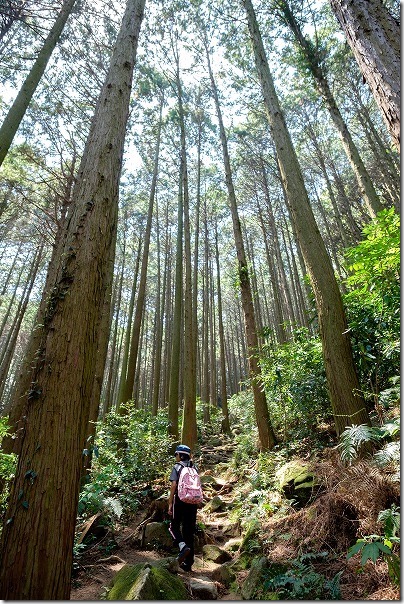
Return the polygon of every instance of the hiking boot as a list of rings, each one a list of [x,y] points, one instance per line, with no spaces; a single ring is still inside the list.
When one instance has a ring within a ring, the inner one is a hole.
[[[190,551],[191,551],[189,547],[185,545],[181,550],[179,554],[177,559],[180,564],[183,563],[186,558],[190,553]]]
[[[180,568],[185,571],[187,572],[191,572],[193,567],[185,562],[184,562],[180,564]]]

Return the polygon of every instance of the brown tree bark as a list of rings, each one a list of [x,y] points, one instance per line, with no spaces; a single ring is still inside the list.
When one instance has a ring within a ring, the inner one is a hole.
[[[7,600],[69,600],[75,526],[83,445],[82,438],[83,426],[88,423],[97,355],[98,338],[105,296],[111,270],[110,253],[115,246],[118,204],[118,190],[136,49],[144,8],[143,0],[129,0],[111,60],[111,64],[99,99],[74,190],[72,209],[68,217],[63,260],[60,264],[46,309],[43,325],[37,328],[41,334],[37,356],[33,360],[33,384],[26,400],[26,416],[21,450],[1,536],[0,565],[0,598]]]
[[[364,78],[368,84],[378,105],[397,150],[400,151],[400,84],[401,80],[400,65],[401,50],[400,45],[400,24],[390,14],[381,0],[330,0],[331,6],[343,30]]]
[[[249,273],[242,235],[241,228],[233,182],[226,135],[223,123],[218,94],[211,66],[206,36],[204,42],[211,84],[219,126],[228,195],[232,218],[234,236],[238,262],[238,272],[244,317],[248,351],[249,378],[253,390],[255,413],[259,436],[261,450],[270,450],[276,445],[276,438],[271,424],[265,392],[262,384],[257,331]]]
[[[217,221],[215,227],[215,253],[216,263],[217,285],[217,301],[218,323],[219,338],[220,358],[220,404],[222,411],[223,418],[222,421],[222,431],[228,435],[230,432],[230,426],[228,405],[227,392],[226,365],[225,342],[223,319],[222,297],[219,256],[218,236]]]
[[[119,405],[131,399],[133,394],[139,346],[139,340],[144,308],[146,292],[146,285],[149,255],[152,222],[154,202],[156,193],[158,173],[162,120],[162,111],[164,103],[164,94],[161,99],[154,163],[153,173],[150,193],[146,227],[144,238],[144,245],[137,299],[131,337],[130,347],[130,351],[124,386],[121,395],[121,400],[118,401]]]

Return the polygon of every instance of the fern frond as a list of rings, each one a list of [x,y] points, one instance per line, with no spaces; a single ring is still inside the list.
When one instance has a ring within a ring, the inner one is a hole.
[[[376,466],[380,468],[383,468],[390,464],[398,467],[400,463],[400,442],[393,442],[389,443],[386,443],[382,449],[375,453],[373,458]]]
[[[123,512],[123,508],[121,502],[117,499],[115,499],[111,497],[108,497],[103,499],[103,505],[119,519]]]
[[[394,437],[398,435],[400,431],[400,418],[391,421],[385,424],[381,427],[381,431],[383,432],[383,436],[387,436]]]
[[[368,442],[378,442],[381,438],[382,434],[379,428],[369,426],[365,424],[357,425],[348,426],[342,433],[340,437],[340,443],[336,446],[340,451],[342,461],[344,462],[351,463],[358,455],[358,451],[362,445]]]

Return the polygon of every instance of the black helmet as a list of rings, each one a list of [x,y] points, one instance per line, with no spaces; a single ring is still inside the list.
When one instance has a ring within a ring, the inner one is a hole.
[[[175,454],[179,453],[184,454],[190,456],[191,452],[191,449],[187,446],[183,444],[179,444],[176,449]]]

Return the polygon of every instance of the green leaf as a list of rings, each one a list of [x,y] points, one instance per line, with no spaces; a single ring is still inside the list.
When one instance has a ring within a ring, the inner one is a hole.
[[[375,563],[377,560],[379,556],[379,550],[378,543],[369,543],[364,546],[362,553],[361,561],[362,567],[366,562],[369,558],[370,559]]]
[[[388,555],[391,555],[392,552],[390,547],[387,545],[383,543],[379,542],[377,542],[377,547],[378,545],[379,550]]]
[[[363,547],[365,543],[364,541],[358,541],[356,544],[349,548],[347,555],[347,559],[349,559],[360,551]]]

